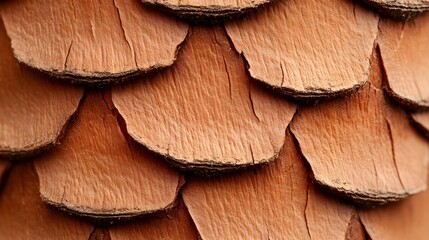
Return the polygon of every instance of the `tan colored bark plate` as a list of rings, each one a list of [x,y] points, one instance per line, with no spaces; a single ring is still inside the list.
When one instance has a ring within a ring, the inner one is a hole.
[[[227,38],[221,28],[194,27],[175,66],[148,79],[142,79],[131,84],[113,89],[113,101],[126,122],[128,132],[135,140],[169,159],[177,166],[188,169],[198,169],[223,170],[268,162],[276,158],[284,140],[284,133],[296,109],[295,105],[266,91],[253,83],[246,73],[243,62],[239,55],[230,48]]]
[[[111,240],[133,240],[137,239],[152,240],[160,240],[164,239],[179,240],[199,240],[197,231],[193,222],[183,203],[180,203],[178,207],[169,212],[167,216],[163,217],[155,217],[121,225],[114,226],[109,229]]]
[[[410,115],[413,123],[419,131],[420,130],[425,136],[429,137],[429,112],[417,112]]]
[[[425,0],[362,0],[378,9],[381,13],[390,17],[396,18],[402,20],[407,20],[420,14],[425,11],[429,10],[429,1]]]
[[[350,206],[334,200],[323,195],[312,187],[312,184],[307,181],[307,172],[304,166],[303,160],[297,151],[289,133],[284,147],[278,159],[258,169],[211,178],[191,178],[183,190],[183,198],[188,209],[202,239],[309,239],[313,238],[326,239],[344,239],[354,211]]]
[[[429,192],[427,189],[426,191],[415,195],[396,203],[373,209],[362,209],[359,214],[367,232],[371,239],[378,239],[401,240],[405,239],[422,240],[428,239],[429,231],[429,205]]]
[[[243,19],[226,24],[226,29],[236,49],[243,54],[248,63],[250,75],[254,78],[294,98],[321,98],[330,97],[351,92],[368,81],[369,60],[377,33],[378,18],[374,13],[365,9],[359,5],[354,5],[352,1],[336,0],[319,1],[315,0],[307,0],[305,1],[276,1],[269,5],[261,11]]]
[[[17,164],[12,168],[6,185],[1,194],[0,201],[0,219],[2,219],[0,226],[0,239],[4,240],[31,239],[55,240],[59,239],[66,240],[77,240],[88,239],[93,229],[91,225],[50,208],[41,201],[39,194],[37,180],[37,176],[34,170],[32,163],[27,163],[23,164]]]
[[[242,14],[250,10],[254,10],[261,5],[263,5],[273,0],[142,0],[142,2],[163,7],[164,8],[171,11],[180,16],[192,19],[208,19],[213,20],[226,18]]]
[[[79,0],[62,1],[50,0],[35,1],[31,0],[22,0],[18,1],[8,1],[3,4],[1,12],[16,56],[18,60],[32,67],[57,76],[61,78],[69,78],[77,82],[93,84],[118,81],[155,69],[171,65],[176,57],[178,46],[184,39],[187,33],[187,25],[153,10],[143,6],[139,0],[115,0],[111,1]]]
[[[371,83],[363,87],[355,94],[349,97],[319,104],[319,105],[301,108],[291,124],[291,129],[298,141],[303,154],[310,165],[317,183],[355,202],[365,204],[375,204],[395,201],[425,189],[429,154],[429,145],[410,125],[407,117],[401,108],[392,105],[386,100],[380,87],[376,82],[381,83],[381,71],[377,59],[373,59],[371,71]]]
[[[424,108],[429,109],[429,82],[428,78],[429,74],[429,12],[411,21],[405,23],[397,22],[390,20],[383,20],[380,25],[380,31],[379,44],[383,63],[387,77],[388,89],[388,93],[396,100],[409,108]]]
[[[122,133],[116,116],[107,93],[103,95],[98,92],[88,92],[86,99],[80,108],[76,121],[62,144],[51,152],[43,156],[35,162],[36,169],[39,176],[41,196],[45,202],[75,214],[98,219],[111,219],[127,218],[150,213],[169,208],[175,199],[180,185],[179,180],[179,174],[167,166],[162,160],[156,159],[146,150],[139,147],[127,136]]]
[[[45,149],[57,144],[59,138],[63,131],[64,127],[76,110],[83,94],[83,90],[78,88],[57,83],[51,78],[40,74],[20,65],[13,56],[11,46],[2,22],[0,21],[0,110],[0,157],[9,158],[14,158],[32,155]]]

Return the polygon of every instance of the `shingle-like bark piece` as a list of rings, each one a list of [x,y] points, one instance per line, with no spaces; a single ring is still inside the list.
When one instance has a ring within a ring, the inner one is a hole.
[[[391,17],[399,19],[404,20],[414,17],[425,11],[429,10],[429,1],[425,0],[362,0],[378,9],[382,14]]]
[[[349,223],[354,211],[347,205],[325,196],[313,188],[307,179],[307,172],[304,166],[303,160],[297,151],[290,135],[286,139],[285,145],[277,160],[254,170],[210,178],[194,178],[190,179],[183,191],[183,198],[200,234],[202,239],[311,239],[344,239]]]
[[[142,2],[160,6],[169,10],[181,16],[193,19],[205,18],[213,20],[214,19],[220,19],[230,17],[234,15],[239,15],[250,10],[255,9],[259,6],[267,3],[272,0],[142,0]]]
[[[369,57],[372,51],[377,32],[378,18],[375,14],[350,1],[338,0],[320,1],[316,0],[286,1],[279,0],[274,2],[263,10],[239,21],[234,21],[226,25],[226,29],[236,49],[243,54],[248,63],[251,76],[292,97],[299,98],[309,98],[328,97],[352,91],[367,82],[368,78]]]
[[[373,59],[371,70],[371,83],[364,86],[355,94],[348,98],[331,101],[314,106],[301,108],[291,124],[291,129],[298,141],[303,154],[311,167],[316,181],[323,186],[353,201],[366,204],[384,203],[388,201],[394,201],[425,189],[426,185],[427,166],[429,157],[429,145],[410,125],[407,117],[401,108],[391,105],[385,98],[382,91],[376,82],[381,83],[381,71],[377,59]]]
[[[429,12],[413,20],[403,23],[384,19],[380,24],[380,31],[379,44],[383,63],[387,78],[388,88],[388,92],[394,99],[408,107],[413,108],[429,108],[429,82],[428,78],[429,72]]]
[[[110,1],[80,0],[63,1],[49,0],[35,1],[29,0],[7,1],[1,11],[8,34],[11,39],[15,55],[18,59],[34,68],[50,73],[62,78],[70,78],[74,81],[85,83],[99,83],[123,80],[131,76],[154,69],[171,65],[176,57],[178,46],[185,38],[188,28],[186,24],[179,22],[175,19],[143,6],[139,0],[114,0]]]
[[[170,211],[167,216],[161,217],[153,217],[121,225],[114,226],[109,229],[111,238],[111,240],[132,240],[136,239],[155,240],[163,239],[186,240],[198,240],[198,234],[194,224],[184,204],[180,203],[178,207]]]
[[[429,206],[429,190],[409,197],[399,202],[372,209],[362,209],[359,213],[361,219],[371,239],[380,239],[399,240],[403,239],[424,240],[428,238],[429,232]]]
[[[296,109],[295,105],[266,91],[253,83],[246,73],[243,62],[238,54],[231,49],[224,31],[219,28],[205,28],[195,27],[192,32],[175,66],[149,79],[134,82],[129,85],[119,87],[113,91],[113,101],[126,122],[129,134],[136,140],[150,149],[167,157],[178,166],[183,168],[218,169],[234,168],[267,162],[275,158],[284,142],[285,131]]]
[[[43,156],[34,163],[39,176],[41,196],[45,202],[73,213],[94,218],[128,218],[138,215],[150,213],[167,208],[174,202],[179,185],[179,174],[160,161],[154,158],[149,151],[142,149],[127,136],[123,135],[119,126],[107,93],[89,92],[80,110],[76,120],[63,143],[53,151]]]
[[[419,131],[421,131],[425,136],[429,137],[429,112],[419,112],[411,114],[411,118],[413,123]]]
[[[5,240],[37,239],[50,240],[60,239],[69,240],[77,240],[88,239],[93,228],[90,224],[81,221],[68,215],[63,214],[45,205],[40,198],[37,181],[37,176],[31,163],[16,164],[12,169],[6,185],[0,197],[0,217],[1,221],[0,228],[0,239]]]
[[[0,110],[0,157],[8,158],[29,155],[56,144],[66,124],[71,116],[77,109],[81,98],[83,94],[83,90],[70,86],[66,86],[55,82],[50,77],[42,75],[24,66],[20,66],[13,56],[12,50],[2,22],[0,21]]]

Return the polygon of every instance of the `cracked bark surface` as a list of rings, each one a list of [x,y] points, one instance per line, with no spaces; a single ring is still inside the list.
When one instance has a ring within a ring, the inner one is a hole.
[[[110,227],[109,231],[111,236],[111,240],[132,240],[136,239],[155,240],[165,239],[184,240],[195,240],[199,239],[197,231],[193,222],[182,201],[181,201],[177,207],[168,212],[167,216],[149,218],[122,225],[117,225]]]
[[[196,177],[190,178],[182,192],[184,201],[186,205],[202,239],[330,239],[344,239],[353,210],[350,206],[323,195],[312,187],[312,183],[307,181],[307,173],[301,156],[297,150],[290,134],[288,132],[285,144],[278,159],[259,168],[236,173],[208,178]]]
[[[429,109],[429,82],[427,78],[429,74],[429,33],[429,13],[425,13],[417,18],[404,23],[383,19],[380,24],[379,46],[385,71],[387,78],[387,92],[397,101],[405,106],[412,109],[421,108]]]
[[[30,239],[40,239],[53,240],[57,239],[74,240],[88,239],[93,228],[90,224],[84,222],[50,208],[42,202],[39,195],[37,175],[34,171],[33,163],[17,163],[12,168],[7,183],[0,196],[0,219],[2,219],[0,226],[0,239],[5,240]]]
[[[381,80],[382,76],[378,56],[374,54],[372,60],[370,83],[361,88],[356,94],[344,99],[339,99],[312,106],[300,108],[291,124],[291,129],[298,141],[303,154],[310,165],[317,183],[334,192],[354,202],[364,204],[379,204],[398,200],[407,196],[421,191],[426,188],[426,179],[429,154],[428,143],[412,128],[404,111],[400,108],[389,103],[385,98],[381,89]]]
[[[303,1],[276,1],[260,11],[241,20],[234,21],[226,24],[227,31],[237,51],[243,54],[249,65],[250,76],[293,98],[324,98],[348,93],[363,85],[368,79],[369,58],[373,47],[377,32],[378,18],[374,13],[358,5],[354,5],[352,1],[334,0],[323,1],[311,0]]]
[[[423,12],[429,10],[429,1],[425,0],[362,0],[371,5],[377,9],[381,14],[401,20],[408,20],[413,17],[417,16]]]
[[[162,210],[170,207],[176,197],[178,189],[181,185],[179,175],[162,161],[154,157],[148,150],[140,148],[128,136],[123,134],[118,123],[117,115],[115,111],[108,92],[102,93],[89,91],[81,106],[75,122],[61,145],[52,151],[40,157],[35,163],[36,168],[40,181],[40,190],[43,200],[49,204],[72,213],[96,219],[112,219],[129,218]]]
[[[142,73],[173,64],[179,45],[186,37],[188,26],[180,21],[143,6],[139,0],[114,0],[110,1],[82,0],[63,1],[45,0],[36,2],[28,0],[2,2],[2,14],[8,34],[11,39],[15,55],[19,61],[39,70],[43,71],[61,78],[66,78],[76,82],[91,84],[96,84],[120,81]]]
[[[213,170],[224,170],[268,162],[276,158],[284,140],[284,133],[296,109],[295,105],[256,86],[245,72],[244,63],[238,54],[231,49],[223,29],[217,28],[194,27],[177,61],[176,65],[150,78],[118,87],[113,90],[113,102],[125,120],[128,132],[137,142],[166,157],[174,164],[184,169]]]
[[[423,134],[427,137],[429,137],[429,112],[418,112],[410,114],[412,122],[417,129]]]
[[[427,213],[429,210],[429,191],[426,191],[409,197],[396,203],[391,204],[373,209],[361,209],[359,212],[360,217],[371,239],[389,239],[394,240],[409,239],[422,240],[426,239],[429,234],[429,216]]]
[[[25,157],[33,155],[58,143],[59,139],[63,132],[64,127],[77,109],[83,93],[82,89],[57,83],[52,78],[40,74],[20,65],[13,56],[11,46],[2,22],[0,20],[0,50],[1,54],[0,63],[0,157],[5,158],[12,159]]]
[[[204,19],[208,19],[211,21],[219,19],[229,18],[236,15],[240,15],[248,11],[253,10],[262,5],[270,2],[272,0],[140,0],[145,3],[161,7],[173,12],[178,15],[182,17],[188,18],[193,20]]]

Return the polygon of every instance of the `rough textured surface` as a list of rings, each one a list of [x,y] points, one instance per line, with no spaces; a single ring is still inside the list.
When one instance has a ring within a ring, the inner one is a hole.
[[[251,76],[294,98],[309,98],[328,97],[351,91],[364,84],[368,79],[369,60],[377,33],[378,17],[373,13],[363,8],[359,5],[354,5],[352,1],[334,0],[321,1],[315,0],[308,0],[304,1],[276,1],[263,10],[242,20],[232,22],[226,25],[227,32],[238,51],[243,54],[248,63]]]
[[[345,240],[367,240],[367,234],[363,225],[361,221],[357,212],[355,212],[349,223],[347,232],[345,238]]]
[[[155,158],[146,150],[140,148],[127,137],[122,134],[107,94],[103,94],[90,91],[79,111],[76,121],[71,128],[63,144],[51,152],[43,156],[35,162],[40,181],[40,190],[43,200],[48,203],[74,213],[95,218],[126,218],[149,213],[167,208],[175,200],[179,184],[179,175],[160,160]]]
[[[412,17],[414,17],[425,11],[429,10],[429,1],[425,0],[362,0],[365,2],[377,8],[380,12],[388,17],[396,18],[402,20],[407,20]]]
[[[193,19],[206,18],[212,21],[214,19],[230,17],[234,15],[238,15],[248,11],[256,8],[261,5],[266,4],[272,0],[141,0],[142,2],[163,7],[181,16]]]
[[[183,41],[187,33],[187,25],[142,5],[139,0],[115,0],[111,1],[83,0],[58,1],[52,0],[34,1],[30,0],[20,0],[16,1],[8,1],[2,4],[1,13],[16,56],[18,60],[38,69],[63,78],[70,78],[74,81],[88,83],[96,83],[118,81],[136,74],[154,69],[171,65],[175,58],[178,45]]]
[[[320,237],[320,239],[344,239],[349,222],[352,216],[353,210],[346,205],[326,197],[315,191],[307,180],[307,173],[302,159],[296,149],[289,133],[284,148],[277,160],[259,169],[209,179],[199,178],[190,179],[183,192],[184,200],[200,234],[202,239],[307,239]]]
[[[428,191],[417,193],[425,188],[429,157],[429,142],[416,129],[425,133],[427,89],[427,19],[425,14],[403,23],[385,19],[378,30],[379,16],[374,9],[352,0],[273,0],[262,6],[267,0],[60,0],[0,0],[0,12],[6,20],[8,33],[15,45],[16,57],[27,56],[28,62],[42,64],[41,58],[51,74],[88,84],[85,97],[68,82],[40,75],[14,60],[6,29],[0,29],[0,103],[0,120],[13,124],[22,124],[22,133],[10,130],[0,121],[0,134],[5,134],[7,144],[16,142],[22,135],[35,140],[50,133],[57,113],[68,110],[62,96],[69,91],[77,91],[75,110],[81,98],[80,105],[60,139],[52,141],[53,148],[19,161],[10,161],[11,153],[0,155],[0,240],[41,239],[123,240],[146,239],[188,240],[292,239],[305,240],[428,239]],[[176,63],[146,75],[142,72],[173,63],[178,45],[181,49]],[[186,16],[193,24],[187,36],[188,25],[174,18]],[[14,83],[11,73],[19,75],[20,82],[12,89]],[[117,83],[102,89],[96,88],[102,83]],[[249,3],[249,8],[230,8]],[[167,9],[169,2],[181,7]],[[132,82],[119,82],[134,76]],[[234,16],[246,12],[246,18]],[[54,88],[49,85],[63,83]],[[403,104],[392,101],[391,96]]]
[[[411,116],[412,121],[415,127],[420,131],[427,137],[429,137],[429,112],[418,112],[416,113],[412,113]]]
[[[184,240],[199,240],[197,231],[188,212],[187,211],[185,206],[182,201],[178,206],[178,207],[170,211],[167,216],[161,217],[155,217],[134,222],[130,224],[114,226],[109,229],[111,238],[111,240],[132,240],[136,239],[155,240],[165,239]]]
[[[0,110],[0,156],[7,158],[21,157],[24,155],[29,155],[56,144],[63,130],[64,126],[68,121],[70,117],[76,110],[83,93],[82,89],[72,87],[56,83],[51,78],[44,76],[18,64],[17,60],[13,56],[11,47],[2,22],[0,21]]]
[[[88,239],[92,230],[92,226],[77,219],[60,213],[50,208],[43,203],[39,196],[37,180],[37,176],[31,163],[17,164],[12,168],[7,183],[0,196],[0,219],[2,219],[0,226],[0,239],[5,240],[22,240],[27,239],[42,240],[53,240],[57,239],[72,240],[77,240]]]
[[[377,85],[381,80],[381,71],[377,59],[373,58],[371,72],[371,83],[363,87],[355,94],[345,99],[336,100],[309,107],[302,107],[291,124],[291,130],[298,140],[302,152],[311,167],[315,178],[318,183],[356,202],[367,204],[394,201],[425,189],[429,151],[428,143],[418,135],[410,125],[406,115],[400,108],[390,105]]]
[[[175,66],[149,79],[145,79],[113,90],[113,101],[126,122],[128,131],[133,138],[150,149],[167,157],[182,168],[226,169],[268,162],[276,157],[284,141],[285,130],[295,111],[295,105],[275,96],[255,85],[246,74],[243,61],[230,47],[223,31],[219,28],[209,29],[195,26]]]
[[[411,21],[404,23],[384,19],[380,24],[380,31],[379,44],[383,62],[387,78],[388,88],[388,92],[394,99],[410,108],[429,108],[429,82],[428,78],[429,72],[429,13],[427,13]]]
[[[429,210],[429,190],[421,193],[417,194],[399,202],[373,209],[362,209],[360,212],[361,219],[371,239],[381,239],[398,240],[407,239],[422,240],[427,239],[429,232],[429,216],[427,213]]]

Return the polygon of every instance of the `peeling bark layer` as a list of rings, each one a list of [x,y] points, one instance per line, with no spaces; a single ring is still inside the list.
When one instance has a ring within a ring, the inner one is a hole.
[[[429,1],[425,0],[362,0],[371,5],[377,9],[380,13],[389,17],[395,18],[401,20],[408,20],[413,17],[417,16],[423,12],[429,10]]]
[[[117,117],[107,93],[103,95],[98,92],[89,92],[79,111],[77,118],[63,144],[51,152],[40,157],[35,163],[40,182],[40,190],[43,200],[52,205],[76,214],[97,219],[113,219],[128,218],[155,212],[170,207],[176,197],[179,186],[179,174],[173,170],[146,150],[139,147],[127,136],[122,133],[117,121]]]
[[[55,240],[59,239],[70,240],[77,240],[88,239],[93,228],[90,224],[84,222],[54,210],[45,205],[40,198],[37,183],[37,176],[31,163],[15,164],[11,171],[6,185],[2,192],[0,199],[0,219],[2,219],[0,226],[0,239],[5,240],[30,239],[34,239]]]
[[[383,19],[380,24],[379,46],[387,79],[387,89],[390,96],[406,107],[411,109],[422,108],[429,109],[429,83],[428,79],[429,73],[429,12],[410,21],[404,23],[391,20]]]
[[[140,143],[171,160],[173,164],[186,169],[195,169],[224,170],[268,162],[276,158],[284,140],[284,132],[296,109],[295,105],[256,86],[246,74],[243,61],[230,47],[224,32],[219,28],[195,27],[192,32],[175,66],[149,79],[145,79],[113,89],[113,102],[125,120],[129,134]]]
[[[292,138],[288,133],[285,145],[277,160],[257,169],[208,179],[199,177],[190,179],[183,191],[183,198],[200,234],[202,239],[309,239],[313,238],[328,239],[344,239],[350,219],[353,213],[353,209],[347,205],[325,196],[313,188],[311,183],[307,179],[307,173],[301,157],[295,148]]]
[[[26,67],[19,64],[13,56],[11,46],[2,22],[0,21],[0,111],[0,157],[12,159],[30,156],[57,144],[66,124],[77,109],[83,93],[82,89],[57,83],[52,78],[37,73]]]
[[[428,143],[415,132],[410,125],[404,111],[398,107],[392,105],[386,100],[380,87],[381,79],[381,72],[378,59],[372,58],[371,83],[363,87],[355,94],[350,97],[301,108],[291,124],[291,130],[298,140],[302,153],[310,165],[317,183],[352,201],[363,204],[376,204],[395,201],[425,189],[429,154]]]
[[[266,4],[272,0],[201,0],[142,0],[143,3],[147,3],[153,5],[159,6],[173,12],[179,16],[184,17],[188,19],[194,20],[199,20],[203,19],[211,22],[215,20],[219,20],[242,14],[251,10],[255,9],[261,5]]]
[[[379,239],[400,240],[405,239],[426,240],[429,234],[429,214],[426,213],[429,211],[429,191],[426,191],[415,195],[396,203],[394,203],[374,209],[361,209],[359,213],[361,219],[371,239]]]
[[[275,1],[266,8],[259,12],[240,20],[229,22],[226,26],[227,31],[237,51],[243,54],[249,65],[249,72],[252,77],[263,82],[289,96],[295,98],[325,98],[347,93],[353,91],[368,81],[368,75],[369,59],[377,33],[378,19],[376,15],[351,1],[337,0],[320,1],[316,0],[302,0],[300,1]]]
[[[29,0],[20,0],[18,1],[8,1],[3,4],[1,12],[16,56],[18,60],[32,67],[61,78],[68,78],[76,82],[91,84],[96,84],[119,81],[155,69],[171,65],[175,59],[178,46],[184,39],[187,33],[187,25],[144,6],[137,0],[115,0],[111,1],[81,0],[60,1],[52,0],[33,1]]]

